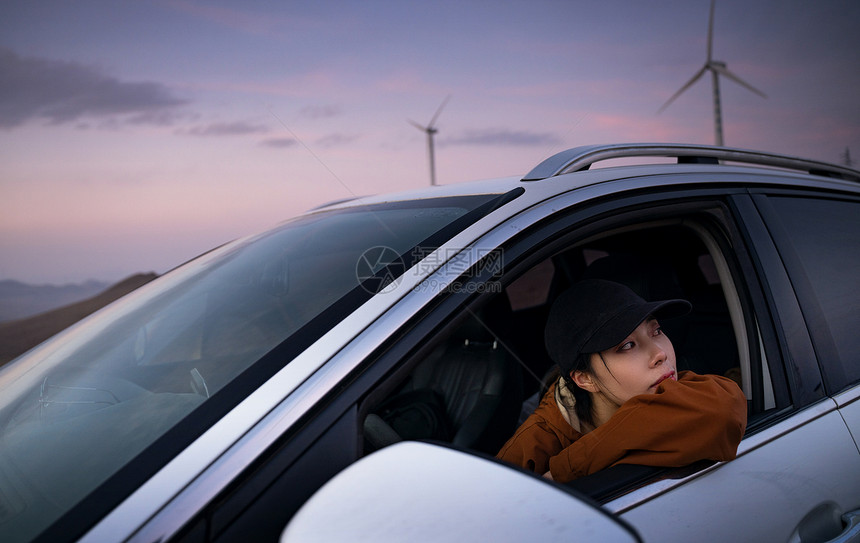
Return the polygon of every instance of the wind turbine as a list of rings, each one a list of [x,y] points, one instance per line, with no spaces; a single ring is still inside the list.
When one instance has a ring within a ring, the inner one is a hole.
[[[431,119],[427,126],[423,126],[416,122],[408,119],[409,123],[427,134],[428,151],[431,185],[436,185],[435,174],[434,138],[434,136],[439,130],[435,127],[435,123],[451,96],[449,94],[443,101]]]
[[[723,146],[723,136],[719,81],[720,75],[732,80],[762,97],[767,98],[765,94],[744,81],[736,75],[729,71],[725,62],[714,60],[712,56],[713,34],[713,21],[715,0],[711,0],[708,31],[707,58],[702,68],[658,110],[658,114],[666,109],[673,101],[705,74],[706,71],[710,71],[712,76],[714,111],[715,135],[715,142],[717,146]]]

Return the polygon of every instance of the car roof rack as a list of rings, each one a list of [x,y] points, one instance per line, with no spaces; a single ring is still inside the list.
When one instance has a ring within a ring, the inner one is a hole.
[[[594,163],[609,159],[639,157],[664,157],[677,158],[679,163],[718,164],[722,161],[726,161],[803,171],[811,174],[860,182],[860,171],[851,168],[823,162],[757,151],[704,145],[660,143],[633,143],[628,144],[594,145],[576,147],[556,154],[544,160],[523,177],[521,181],[533,181],[545,179],[565,173],[588,170]]]

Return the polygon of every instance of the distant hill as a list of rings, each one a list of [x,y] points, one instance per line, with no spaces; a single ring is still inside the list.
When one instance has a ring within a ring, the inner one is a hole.
[[[29,317],[7,322],[0,322],[0,365],[5,363],[73,324],[84,317],[126,294],[156,278],[157,274],[149,273],[132,276],[86,299]]]
[[[0,322],[20,319],[41,313],[92,297],[108,288],[110,283],[95,281],[90,281],[81,284],[53,285],[34,285],[12,280],[1,280],[0,285]]]

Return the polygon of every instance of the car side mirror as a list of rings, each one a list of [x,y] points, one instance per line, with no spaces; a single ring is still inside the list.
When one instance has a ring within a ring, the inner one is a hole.
[[[638,535],[627,525],[587,499],[549,482],[496,461],[434,444],[406,441],[382,449],[356,462],[334,477],[314,494],[295,515],[282,533],[281,542],[322,541],[440,541],[463,540],[486,541],[560,541],[573,537],[582,541],[605,540],[624,542],[640,541]]]

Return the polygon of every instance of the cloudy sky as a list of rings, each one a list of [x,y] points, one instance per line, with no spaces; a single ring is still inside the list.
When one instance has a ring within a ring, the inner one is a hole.
[[[437,179],[440,184],[523,173],[552,153],[582,144],[636,141],[714,142],[710,79],[704,77],[659,115],[658,108],[702,67],[706,53],[709,0],[343,1],[11,1],[0,4],[0,279],[59,284],[90,279],[116,281],[136,272],[162,272],[215,245],[269,226],[320,203],[349,196],[416,188],[429,184],[425,135],[407,122],[428,123],[449,95],[437,122]],[[714,55],[734,73],[767,95],[765,99],[730,81],[722,81],[725,143],[843,163],[846,148],[860,161],[860,2],[853,0],[717,0],[714,24]]]

